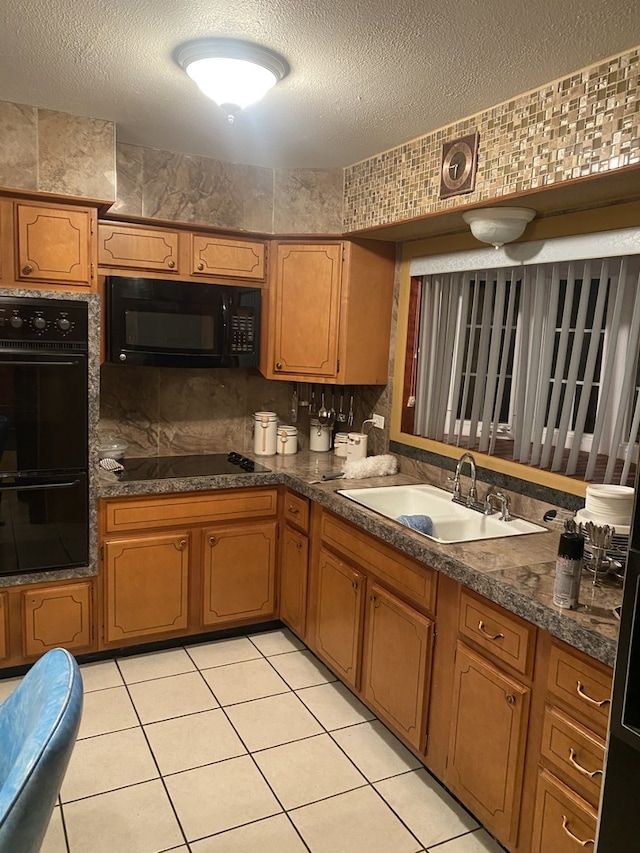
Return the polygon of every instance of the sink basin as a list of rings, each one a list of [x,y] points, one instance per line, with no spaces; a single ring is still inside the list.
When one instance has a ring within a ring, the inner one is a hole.
[[[537,533],[547,532],[546,528],[519,518],[506,522],[501,520],[498,514],[487,516],[477,511],[453,502],[451,493],[430,485],[409,485],[372,488],[340,489],[338,493],[351,500],[382,515],[395,520],[402,515],[425,515],[430,517],[433,523],[432,535],[422,534],[439,543],[448,544]]]

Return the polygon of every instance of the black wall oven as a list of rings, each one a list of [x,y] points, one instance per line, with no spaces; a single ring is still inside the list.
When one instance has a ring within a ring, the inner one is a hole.
[[[0,575],[17,574],[75,567],[88,564],[88,309],[86,303],[70,300],[0,297]]]

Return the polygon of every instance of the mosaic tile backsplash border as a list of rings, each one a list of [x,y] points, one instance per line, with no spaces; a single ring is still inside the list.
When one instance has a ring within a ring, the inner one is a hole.
[[[344,172],[343,231],[348,232],[395,223],[423,215],[629,166],[640,164],[640,51],[639,47],[548,84],[346,168]],[[480,132],[480,143],[475,190],[471,193],[440,200],[439,193],[442,143],[476,131]]]

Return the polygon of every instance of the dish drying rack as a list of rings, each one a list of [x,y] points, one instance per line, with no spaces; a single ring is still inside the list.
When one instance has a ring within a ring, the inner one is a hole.
[[[572,516],[547,513],[544,517],[545,521],[560,526],[568,533],[577,533],[583,536],[585,543],[583,571],[593,577],[593,583],[608,583],[615,586],[620,586],[624,578],[628,553],[629,535],[616,533],[615,527],[608,525],[599,525],[592,521],[584,522],[579,522]]]

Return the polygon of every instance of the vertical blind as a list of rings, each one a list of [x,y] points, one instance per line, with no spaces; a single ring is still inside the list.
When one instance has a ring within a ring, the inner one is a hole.
[[[640,372],[638,368],[640,344],[640,277],[637,258],[609,258],[424,275],[422,279],[415,432],[425,437],[493,455],[509,456],[515,461],[591,481],[627,483],[636,456],[640,415]]]

